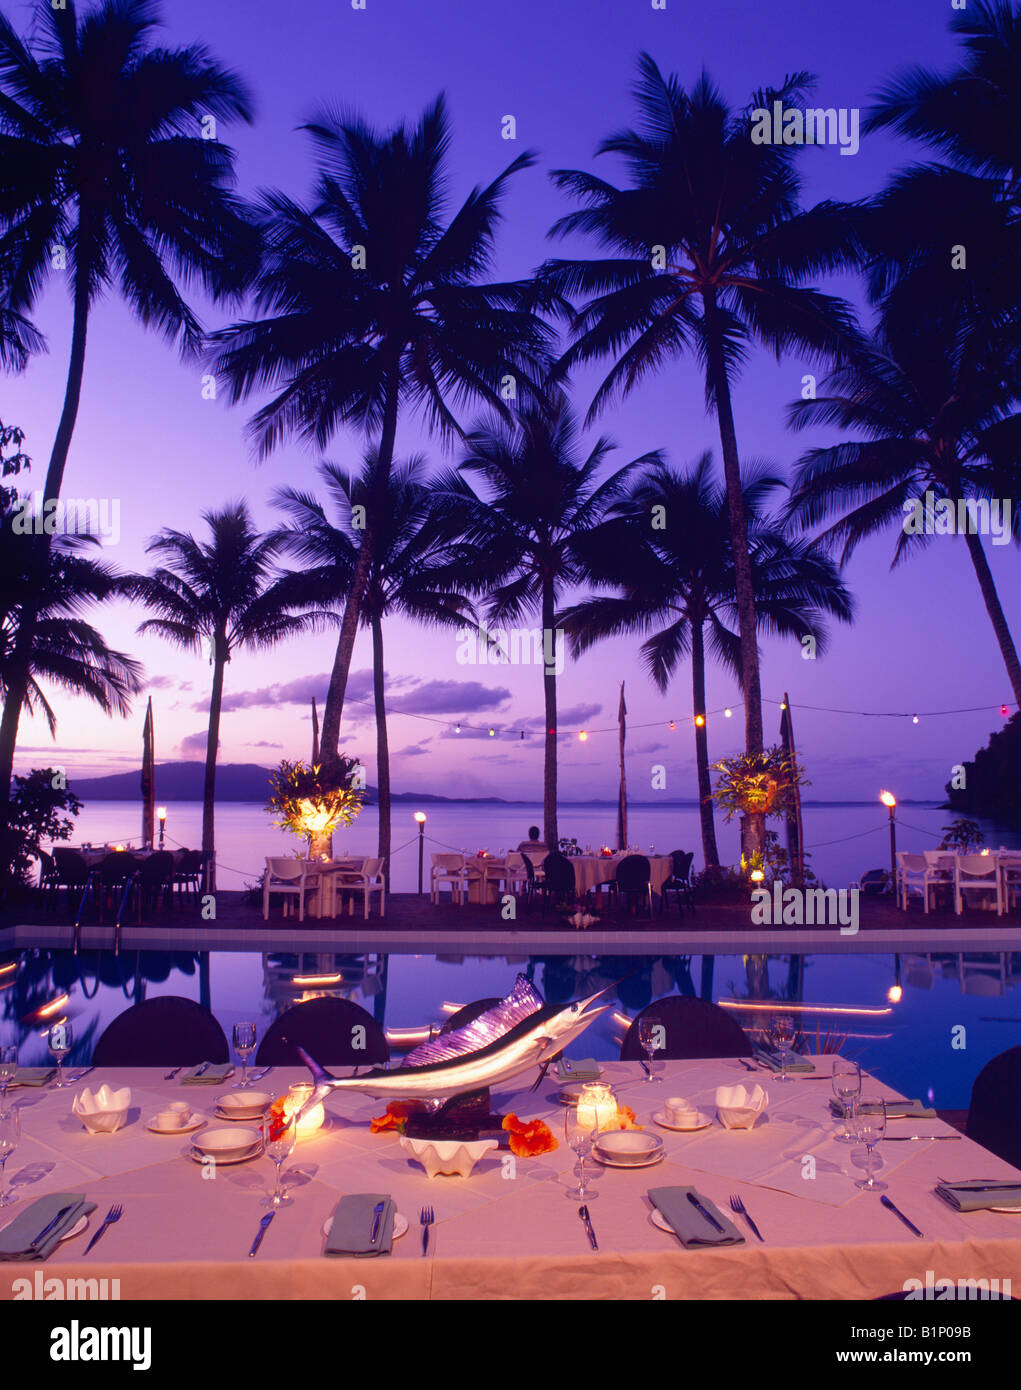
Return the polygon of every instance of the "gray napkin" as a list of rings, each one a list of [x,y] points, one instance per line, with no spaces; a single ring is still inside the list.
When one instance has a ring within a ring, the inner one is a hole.
[[[807,1058],[792,1052],[788,1056],[786,1071],[790,1073],[797,1072],[811,1073],[816,1070],[814,1064]],[[757,1048],[754,1055],[773,1071],[779,1074],[781,1070],[779,1057],[767,1051]]]
[[[962,1181],[940,1184],[934,1189],[940,1197],[960,1212],[969,1212],[994,1207],[1009,1207],[1021,1209],[1021,1179],[1016,1184],[1007,1179],[993,1190],[988,1190],[991,1185],[980,1180]]]
[[[210,1065],[201,1076],[194,1075],[201,1063],[184,1074],[181,1078],[181,1084],[195,1085],[220,1084],[234,1071],[231,1063]]]
[[[726,1246],[745,1243],[745,1237],[712,1202],[692,1187],[672,1186],[650,1189],[647,1195],[673,1228],[685,1248],[713,1245]],[[723,1235],[716,1231],[686,1197],[689,1192],[694,1194],[705,1208],[724,1228]]]
[[[936,1110],[925,1107],[919,1099],[903,1101],[891,1100],[886,1103],[886,1111],[887,1119],[915,1119],[920,1118],[933,1119],[937,1118]],[[839,1118],[843,1116],[843,1111],[838,1101],[831,1099],[829,1103],[832,1115]],[[866,1113],[878,1113],[877,1107],[865,1106]]]
[[[358,1257],[368,1257],[391,1252],[396,1207],[389,1194],[350,1194],[341,1198],[337,1205],[325,1248],[325,1254]],[[379,1232],[375,1243],[370,1243],[374,1207],[382,1200],[387,1203],[381,1216]]]
[[[87,1202],[83,1194],[57,1193],[41,1197],[24,1208],[0,1233],[0,1261],[31,1262],[45,1260],[66,1233],[84,1216],[95,1210],[96,1203]],[[63,1208],[71,1206],[41,1245],[32,1246],[31,1242]]]
[[[15,1086],[44,1086],[52,1079],[56,1072],[56,1067],[19,1067],[11,1084]]]
[[[595,1081],[600,1077],[600,1071],[598,1063],[593,1058],[575,1059],[570,1059],[570,1067],[565,1066],[568,1059],[561,1059],[558,1063],[557,1069],[559,1079],[564,1082],[576,1081],[581,1082]]]

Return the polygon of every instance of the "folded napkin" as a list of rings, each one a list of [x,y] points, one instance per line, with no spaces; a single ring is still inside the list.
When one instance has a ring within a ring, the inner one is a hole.
[[[325,1254],[359,1257],[368,1257],[391,1252],[396,1207],[389,1194],[350,1194],[341,1198],[337,1205],[325,1248]],[[381,1201],[387,1203],[382,1214],[378,1236],[374,1244],[370,1244],[374,1208]]]
[[[56,1067],[19,1067],[11,1084],[17,1086],[42,1086],[47,1084],[56,1072]]]
[[[215,1084],[220,1084],[234,1071],[230,1063],[224,1064],[210,1065],[201,1076],[195,1074],[201,1063],[184,1074],[181,1078],[181,1083],[194,1085]]]
[[[560,1080],[566,1082],[574,1081],[583,1082],[598,1080],[601,1072],[598,1063],[593,1058],[575,1059],[570,1059],[570,1070],[565,1065],[566,1059],[562,1058],[558,1063],[557,1071]]]
[[[814,1064],[807,1058],[795,1053],[789,1053],[786,1068],[787,1072],[801,1072],[810,1073],[816,1070]],[[781,1071],[779,1056],[762,1049],[755,1049],[755,1056],[777,1074]]]
[[[935,1109],[925,1107],[919,1099],[900,1101],[892,1100],[887,1102],[886,1109],[887,1119],[915,1119],[919,1118],[932,1119],[938,1118]],[[838,1101],[831,1099],[829,1103],[832,1114],[836,1117],[842,1117],[843,1111]],[[878,1107],[868,1105],[864,1108],[866,1113],[878,1113]]]
[[[41,1197],[23,1209],[0,1233],[0,1261],[31,1262],[45,1260],[68,1231],[84,1216],[95,1210],[96,1203],[86,1201],[83,1194],[57,1193]],[[70,1207],[42,1244],[33,1247],[31,1243],[63,1207]]]
[[[675,1231],[685,1248],[713,1245],[724,1246],[746,1243],[744,1236],[712,1202],[691,1187],[672,1186],[650,1189],[647,1195]],[[716,1231],[686,1197],[691,1191],[724,1229],[723,1235]]]
[[[1021,1179],[1017,1183],[1006,1180],[995,1185],[980,1180],[962,1181],[939,1183],[935,1189],[937,1195],[961,1212],[969,1212],[994,1207],[1009,1207],[1021,1209]]]

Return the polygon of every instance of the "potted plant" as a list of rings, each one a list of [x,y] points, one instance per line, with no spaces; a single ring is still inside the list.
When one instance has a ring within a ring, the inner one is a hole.
[[[726,820],[730,821],[736,813],[741,815],[742,843],[741,867],[743,871],[766,870],[762,854],[747,854],[746,849],[746,818],[752,814],[776,817],[783,817],[794,809],[796,792],[799,787],[809,785],[800,766],[781,745],[766,749],[762,754],[744,755],[722,760],[712,765],[721,775],[713,792],[713,799],[724,811]]]
[[[350,826],[361,812],[364,795],[362,787],[353,783],[361,781],[361,770],[356,760],[341,757],[338,774],[331,778],[324,777],[321,766],[283,760],[270,779],[271,794],[266,809],[276,816],[273,824],[307,840],[309,858],[332,857],[332,833],[339,825]]]

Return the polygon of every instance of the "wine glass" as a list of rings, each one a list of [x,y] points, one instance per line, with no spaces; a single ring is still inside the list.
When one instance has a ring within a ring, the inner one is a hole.
[[[12,1105],[11,1109],[0,1115],[0,1206],[7,1206],[18,1200],[17,1195],[5,1189],[5,1167],[7,1159],[17,1146],[21,1136],[21,1127],[20,1110]]]
[[[591,1154],[598,1131],[598,1127],[586,1121],[580,1122],[577,1106],[569,1106],[565,1113],[565,1137],[568,1145],[578,1157],[578,1164],[575,1170],[578,1176],[578,1186],[568,1190],[567,1196],[582,1201],[587,1201],[597,1196],[598,1192],[592,1187],[585,1186],[584,1160]]]
[[[647,1058],[647,1083],[661,1083],[661,1078],[655,1077],[652,1071],[654,1055],[659,1046],[661,1030],[663,1026],[661,1018],[656,1015],[645,1015],[639,1021],[639,1042]]]
[[[57,1071],[55,1079],[52,1084],[54,1088],[64,1088],[68,1083],[63,1080],[62,1064],[65,1057],[71,1052],[73,1044],[73,1025],[65,1020],[50,1027],[46,1035],[48,1048],[57,1061]]]
[[[770,1032],[772,1040],[779,1055],[781,1071],[778,1078],[779,1082],[784,1083],[791,1080],[786,1071],[788,1054],[794,1042],[795,1034],[793,1018],[789,1015],[778,1015],[774,1019]]]
[[[277,1116],[270,1114],[265,1116],[261,1126],[265,1152],[276,1166],[276,1185],[272,1195],[262,1200],[260,1205],[274,1209],[293,1204],[293,1198],[284,1192],[281,1185],[282,1175],[282,1165],[290,1156],[295,1148],[298,1111],[294,1110],[290,1115]]]
[[[852,1102],[861,1092],[861,1072],[859,1064],[841,1056],[835,1056],[832,1073],[832,1088],[835,1096],[842,1106],[842,1127],[835,1136],[836,1141],[844,1143],[855,1143],[855,1136],[852,1130]]]
[[[856,1187],[872,1191],[885,1189],[886,1184],[876,1181],[872,1171],[872,1154],[875,1146],[884,1136],[887,1125],[886,1100],[859,1098],[854,1104],[854,1121],[855,1137],[866,1146],[867,1153],[866,1178],[856,1181]]]
[[[239,1022],[234,1025],[233,1032],[233,1045],[242,1063],[242,1075],[240,1081],[234,1083],[232,1089],[248,1089],[252,1084],[248,1078],[247,1071],[248,1058],[255,1049],[256,1041],[256,1025],[252,1022]]]
[[[13,1045],[0,1046],[0,1108],[5,1109],[7,1090],[10,1084],[15,1078],[18,1067],[18,1048]]]

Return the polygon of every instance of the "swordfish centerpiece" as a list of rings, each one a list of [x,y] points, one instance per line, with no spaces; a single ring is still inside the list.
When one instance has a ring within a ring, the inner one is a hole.
[[[437,1100],[496,1086],[549,1061],[613,1005],[594,1006],[605,990],[565,1006],[547,1005],[526,976],[519,974],[513,990],[505,999],[463,1027],[416,1047],[398,1068],[390,1070],[376,1068],[355,1077],[335,1078],[298,1046],[297,1051],[310,1070],[315,1089],[305,1108],[321,1101],[332,1091],[361,1093],[375,1098]]]

